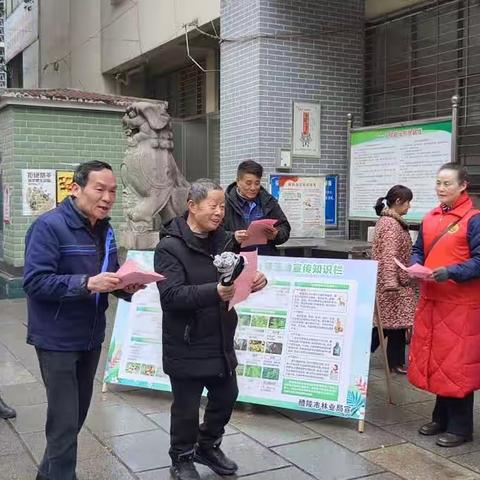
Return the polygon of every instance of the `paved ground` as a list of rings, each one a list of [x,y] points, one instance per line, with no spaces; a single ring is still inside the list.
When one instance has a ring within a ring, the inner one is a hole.
[[[224,441],[224,448],[240,465],[238,477],[254,480],[342,480],[364,478],[372,480],[416,479],[455,480],[480,479],[480,433],[474,441],[454,449],[443,449],[435,446],[434,439],[421,437],[416,432],[417,428],[428,419],[432,409],[432,397],[409,386],[404,377],[394,377],[393,382],[396,406],[388,406],[385,401],[385,384],[381,366],[375,358],[372,362],[365,434],[358,434],[354,422],[336,418],[240,404],[236,410]],[[107,480],[120,479],[164,480],[169,478],[168,438],[170,398],[168,394],[154,391],[117,389],[101,394],[101,382],[104,359],[98,373],[93,404],[80,440],[78,471],[78,480]],[[1,300],[0,305],[0,390],[5,399],[18,410],[18,418],[12,421],[0,421],[0,480],[29,480],[35,478],[36,466],[44,447],[45,396],[33,347],[25,345],[25,302],[21,300]],[[211,480],[220,478],[205,468],[199,468],[203,479]],[[480,432],[480,422],[476,418],[476,431]]]

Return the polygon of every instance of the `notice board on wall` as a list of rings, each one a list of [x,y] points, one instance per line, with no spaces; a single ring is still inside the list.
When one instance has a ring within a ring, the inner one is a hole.
[[[374,220],[378,219],[373,207],[377,199],[384,196],[392,186],[399,184],[409,187],[413,193],[411,208],[405,219],[412,222],[419,222],[429,210],[435,207],[438,202],[435,193],[435,180],[437,171],[440,166],[451,161],[452,143],[452,120],[447,118],[426,121],[368,127],[351,130],[350,136],[350,150],[348,200],[348,216],[350,220]]]

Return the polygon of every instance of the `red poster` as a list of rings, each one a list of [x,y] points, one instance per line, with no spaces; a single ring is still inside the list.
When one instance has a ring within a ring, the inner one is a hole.
[[[303,129],[302,134],[306,136],[307,135],[310,133],[310,116],[309,112],[304,111],[303,114]]]

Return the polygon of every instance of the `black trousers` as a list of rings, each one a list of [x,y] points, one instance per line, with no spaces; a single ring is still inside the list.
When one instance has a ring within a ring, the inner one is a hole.
[[[384,335],[388,340],[386,349],[388,362],[390,368],[400,367],[405,365],[406,332],[405,328],[401,329],[383,329]],[[371,352],[373,353],[377,349],[380,344],[379,334],[376,326],[372,331],[372,335]]]
[[[74,480],[77,458],[77,438],[87,415],[91,400],[95,373],[98,365],[101,350],[78,352],[65,352],[44,350],[36,348],[42,377],[46,390],[48,405],[46,427],[46,437],[47,443],[44,455],[39,467],[39,473],[51,480]]]
[[[196,444],[204,448],[210,448],[215,445],[219,445],[223,436],[225,425],[229,422],[238,393],[236,374],[231,375],[233,376],[181,379],[170,377],[173,396],[173,402],[171,408],[171,424],[170,433],[171,445],[169,453],[173,461],[178,460],[179,456],[192,454]],[[201,395],[205,386],[208,392],[203,423],[199,427],[199,411]]]
[[[473,417],[474,395],[473,392],[463,398],[444,397],[437,395],[435,407],[432,416],[432,421],[439,423],[447,432],[467,437],[471,436],[473,432]]]

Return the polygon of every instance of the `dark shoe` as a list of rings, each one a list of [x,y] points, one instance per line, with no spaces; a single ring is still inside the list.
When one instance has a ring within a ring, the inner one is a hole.
[[[436,444],[439,446],[448,448],[453,447],[459,446],[466,442],[470,442],[473,440],[472,435],[468,436],[464,436],[451,433],[446,432],[448,433],[444,433],[437,438]]]
[[[16,417],[16,412],[13,408],[9,407],[0,397],[0,418],[7,419]]]
[[[38,472],[35,480],[49,480],[48,477],[45,476],[40,473],[39,474]],[[75,480],[77,480],[77,476],[75,476]]]
[[[237,464],[226,456],[220,448],[219,445],[211,448],[206,448],[198,447],[195,453],[194,461],[207,466],[216,473],[220,475],[233,475],[238,469]]]
[[[193,460],[194,458],[193,453],[179,455],[175,460],[172,460],[172,465],[170,469],[171,476],[176,480],[202,480],[196,469]]]
[[[390,372],[392,373],[396,373],[402,375],[406,375],[407,373],[407,369],[399,366],[400,367],[396,367],[390,368]]]
[[[439,434],[445,431],[445,429],[441,427],[440,423],[434,422],[430,422],[426,424],[425,424],[420,428],[418,432],[423,435],[430,436]]]

